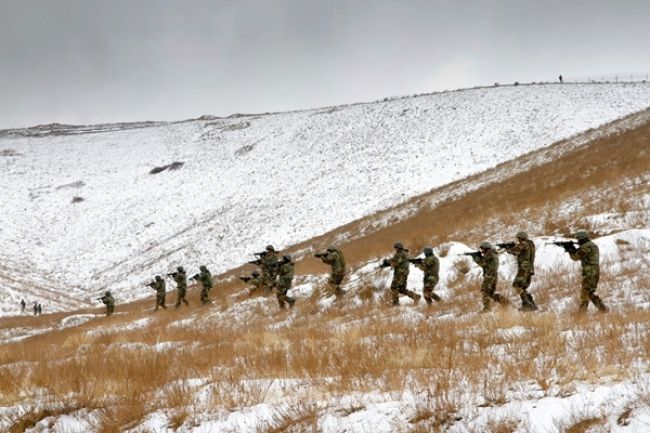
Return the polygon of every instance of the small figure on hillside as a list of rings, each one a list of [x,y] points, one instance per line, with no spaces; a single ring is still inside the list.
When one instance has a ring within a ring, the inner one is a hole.
[[[194,276],[193,278],[201,283],[200,301],[204,305],[211,303],[209,297],[209,293],[213,286],[212,276],[210,272],[204,264],[199,267],[200,273]]]
[[[38,304],[35,302],[33,305],[33,314],[36,315],[38,314]]]
[[[589,239],[589,235],[585,230],[579,230],[572,236],[578,240],[579,247],[576,249],[573,244],[565,248],[572,260],[581,262],[582,268],[582,284],[579,308],[580,313],[586,313],[590,301],[595,305],[600,312],[606,312],[607,308],[599,296],[595,294],[599,280],[600,271],[599,270],[599,249],[597,245]]]
[[[38,315],[41,315],[42,313],[42,305],[39,303],[37,306],[37,311]]]
[[[489,242],[482,242],[480,245],[480,253],[471,256],[474,261],[483,269],[483,280],[481,288],[483,308],[482,312],[488,312],[491,308],[491,299],[502,305],[508,305],[508,300],[496,292],[496,288],[498,279],[498,273],[499,261],[498,254]]]
[[[414,264],[418,268],[423,271],[424,275],[423,282],[423,296],[428,306],[431,307],[434,299],[437,303],[441,301],[441,297],[439,296],[433,291],[439,280],[439,260],[434,253],[432,247],[425,247],[423,250],[425,257],[424,259],[409,259],[409,262]]]
[[[518,271],[512,285],[520,296],[521,302],[521,311],[536,311],[538,308],[532,296],[527,290],[531,283],[532,275],[534,275],[535,245],[528,237],[527,233],[523,231],[519,231],[516,235],[517,243],[504,244],[505,251],[517,257]]]
[[[26,308],[26,303],[24,299],[21,299],[20,306],[21,304],[21,313],[24,313]]]
[[[154,310],[155,312],[160,308],[167,309],[165,304],[166,292],[166,284],[163,278],[159,275],[157,275],[154,280],[147,285],[156,291],[156,304]]]
[[[110,291],[106,291],[104,296],[98,299],[100,300],[105,304],[106,308],[106,316],[110,316],[113,314],[115,307],[115,301]]]
[[[399,305],[399,298],[400,294],[407,296],[414,300],[416,305],[419,301],[421,296],[407,289],[407,280],[409,272],[409,264],[408,249],[405,249],[401,242],[397,242],[394,244],[395,254],[389,259],[384,259],[380,267],[393,267],[393,278],[390,286],[392,303],[395,306]]]
[[[328,284],[332,292],[338,297],[342,296],[345,292],[341,289],[341,285],[346,273],[346,267],[345,258],[341,250],[338,249],[333,246],[327,248],[326,253],[319,253],[315,254],[315,257],[319,258],[331,267],[330,277],[328,280]]]
[[[281,261],[278,262],[278,274],[275,283],[276,295],[280,308],[284,309],[286,304],[289,304],[289,307],[293,307],[296,301],[295,298],[286,295],[291,288],[294,275],[294,263],[293,263],[290,255],[284,255]]]
[[[179,266],[176,272],[167,275],[172,277],[175,282],[177,286],[177,301],[174,308],[179,308],[182,303],[189,307],[189,303],[186,299],[187,287],[187,276],[185,271],[183,267]]]
[[[277,253],[272,245],[266,245],[265,252],[260,258],[261,262],[261,284],[270,292],[272,291],[277,277],[280,265],[277,258]]]
[[[562,75],[559,75],[559,82],[562,83],[563,83],[563,79]]]

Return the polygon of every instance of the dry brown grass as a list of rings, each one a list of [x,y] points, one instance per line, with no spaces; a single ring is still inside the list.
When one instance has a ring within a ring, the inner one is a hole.
[[[149,413],[163,411],[172,430],[188,423],[197,415],[234,411],[268,402],[279,409],[271,422],[260,422],[260,432],[317,431],[317,419],[326,408],[352,414],[365,404],[363,396],[377,391],[397,401],[415,395],[411,431],[443,431],[457,420],[464,391],[477,396],[476,406],[499,406],[511,400],[511,384],[534,383],[535,390],[549,396],[566,396],[574,392],[575,382],[633,379],[629,366],[646,362],[650,355],[650,312],[624,303],[610,314],[581,317],[550,311],[525,315],[504,307],[484,316],[475,315],[480,306],[479,281],[471,275],[468,261],[460,257],[448,286],[453,296],[431,310],[410,307],[390,308],[387,302],[374,302],[380,289],[371,277],[347,296],[361,298],[361,304],[345,303],[323,310],[318,304],[319,296],[301,299],[293,311],[278,312],[273,296],[239,300],[247,306],[236,310],[231,295],[242,287],[234,282],[218,287],[213,296],[216,302],[211,308],[170,311],[152,315],[150,300],[117,307],[124,315],[98,319],[73,328],[61,329],[0,347],[0,404],[9,407],[45,398],[64,403],[65,411],[81,407],[98,411],[96,430],[115,433],[138,425]],[[650,124],[638,129],[591,143],[551,162],[430,208],[426,207],[412,217],[349,242],[343,247],[354,267],[386,253],[393,240],[401,239],[413,248],[454,238],[474,242],[496,235],[496,229],[516,225],[516,217],[524,215],[539,232],[562,233],[571,229],[585,214],[563,215],[552,211],[561,203],[592,196],[598,188],[620,195],[619,186],[627,182],[627,193],[647,192],[647,183],[633,183],[650,171],[650,151],[646,151]],[[577,297],[578,276],[568,272],[542,272],[536,275],[535,298],[540,305],[550,305],[557,300]],[[614,289],[620,280],[634,278],[648,288],[650,279],[641,262],[615,273],[603,272],[602,290]],[[1,328],[55,326],[66,314],[0,320]],[[605,193],[587,212],[628,211],[634,205]],[[15,432],[48,415],[36,409],[3,421]],[[518,424],[511,418],[490,420],[492,431],[512,432]],[[370,225],[373,219],[365,219],[316,240],[326,245],[335,234]],[[299,272],[324,271],[322,265],[309,258],[298,265]],[[145,317],[151,320],[141,328],[129,329],[130,324]],[[359,403],[341,402],[344,396],[359,395]],[[511,289],[503,281],[498,290],[512,297]],[[564,427],[579,430],[586,417]],[[452,313],[455,320],[437,318],[439,312]],[[181,325],[189,311],[196,318]],[[530,179],[545,179],[544,189]],[[449,252],[443,243],[438,250],[441,256]],[[620,254],[631,254],[623,243]],[[641,391],[639,401],[650,398]]]

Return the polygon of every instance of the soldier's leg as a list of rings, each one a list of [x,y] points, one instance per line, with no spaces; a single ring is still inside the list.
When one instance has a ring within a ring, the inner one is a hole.
[[[284,310],[287,299],[286,301],[286,289],[282,289],[278,288],[276,290],[276,295],[278,302],[280,308]]]
[[[181,305],[182,301],[182,297],[181,290],[178,290],[177,293],[177,300],[175,304],[175,308],[177,308]]]
[[[433,287],[430,285],[425,285],[423,289],[423,296],[428,306],[431,306],[433,301],[433,296],[432,298],[433,292]]]
[[[404,287],[403,292],[405,295],[414,300],[415,304],[419,303],[421,297],[422,296]]]
[[[481,292],[482,297],[483,311],[489,311],[491,308],[491,302],[492,294],[491,290],[492,286],[489,280],[484,278],[482,283]]]
[[[393,279],[390,288],[392,305],[399,305],[399,292],[400,288],[399,281],[397,281],[394,277]]]
[[[598,310],[602,312],[606,312],[607,308],[601,298],[595,293],[599,279],[599,273],[590,273],[585,276],[583,280],[588,299],[596,306]]]

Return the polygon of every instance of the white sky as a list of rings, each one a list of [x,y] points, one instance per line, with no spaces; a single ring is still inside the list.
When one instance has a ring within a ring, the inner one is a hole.
[[[315,107],[499,82],[555,80],[561,72],[567,79],[608,74],[650,74],[650,1],[646,0],[431,0],[427,1],[281,0],[251,1],[81,0],[0,0],[0,129],[46,123],[92,123],[143,120],[179,120],[207,114],[228,115],[237,112],[263,112]]]

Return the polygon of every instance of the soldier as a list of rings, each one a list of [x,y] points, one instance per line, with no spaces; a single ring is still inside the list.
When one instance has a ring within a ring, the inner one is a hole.
[[[20,306],[21,304],[21,313],[24,313],[26,308],[26,303],[24,299],[21,299]]]
[[[281,309],[285,309],[285,304],[288,303],[289,307],[293,307],[295,303],[295,299],[287,295],[288,290],[291,289],[292,282],[294,275],[294,264],[289,255],[285,255],[279,263],[279,269],[277,279],[275,284],[277,300]]]
[[[177,267],[177,272],[170,274],[170,275],[174,280],[177,286],[177,301],[174,308],[179,308],[182,302],[187,306],[189,306],[189,302],[186,300],[187,284],[187,276],[183,266]]]
[[[590,240],[587,231],[581,230],[572,235],[578,240],[579,246],[576,250],[575,246],[566,249],[572,260],[581,262],[582,266],[582,285],[579,308],[580,313],[586,313],[590,301],[595,305],[600,312],[606,312],[607,308],[601,299],[595,293],[599,279],[599,249],[597,245]]]
[[[257,271],[253,271],[250,277],[239,277],[242,281],[246,282],[249,286],[249,295],[252,296],[257,292],[261,290],[263,286],[262,285],[262,281],[260,277],[260,273]]]
[[[423,287],[423,292],[424,298],[428,306],[431,307],[433,299],[437,302],[441,301],[441,297],[436,294],[433,291],[439,280],[439,260],[435,255],[431,247],[426,247],[422,250],[425,255],[425,259],[415,259],[411,261],[418,268],[424,272]]]
[[[211,301],[208,296],[210,291],[213,286],[212,276],[210,272],[205,265],[199,267],[201,273],[196,276],[202,287],[200,294],[200,299],[201,303],[205,305],[211,303]]]
[[[166,310],[167,308],[165,304],[166,292],[166,284],[163,278],[159,275],[157,275],[154,281],[147,285],[155,290],[156,290],[156,303],[154,311],[156,311],[161,307]]]
[[[330,278],[328,280],[328,284],[333,292],[338,297],[345,293],[341,288],[341,284],[345,276],[346,270],[346,265],[344,256],[341,250],[339,250],[332,246],[327,248],[327,252],[323,254],[316,254],[315,256],[321,259],[325,263],[331,266]]]
[[[402,294],[407,296],[414,300],[416,305],[419,301],[421,296],[407,289],[407,280],[409,272],[409,263],[408,250],[404,248],[402,242],[396,242],[394,245],[395,253],[391,259],[385,259],[382,263],[381,267],[393,267],[393,277],[390,288],[391,292],[392,304],[395,306],[399,305],[399,295]]]
[[[496,292],[499,261],[498,254],[489,242],[482,242],[480,245],[480,254],[472,255],[472,259],[483,269],[483,280],[481,289],[482,295],[483,308],[482,312],[490,311],[491,307],[490,302],[491,299],[503,305],[508,305],[508,300]]]
[[[520,297],[521,301],[521,311],[534,311],[538,309],[532,295],[526,291],[531,283],[531,279],[534,274],[535,246],[533,242],[528,238],[528,234],[524,231],[520,231],[516,234],[517,242],[514,246],[507,245],[504,247],[505,251],[517,257],[518,271],[516,276],[513,282],[513,286]]]
[[[41,315],[42,313],[42,305],[39,303],[37,306],[37,311],[38,315]]]
[[[106,316],[110,316],[113,314],[115,307],[115,301],[110,291],[106,291],[104,296],[99,299],[106,305]]]
[[[33,314],[36,315],[38,314],[38,307],[36,301],[33,306]]]
[[[261,263],[261,281],[262,287],[265,287],[270,293],[273,289],[278,272],[279,265],[277,257],[277,253],[272,245],[267,245],[265,249],[265,254],[260,257]]]

